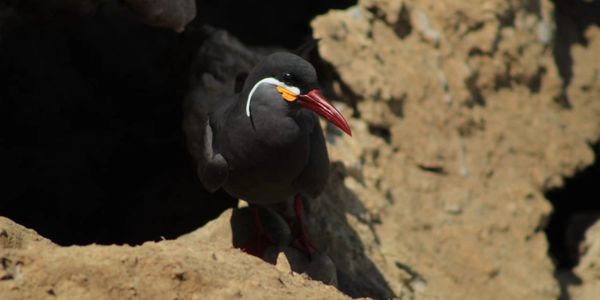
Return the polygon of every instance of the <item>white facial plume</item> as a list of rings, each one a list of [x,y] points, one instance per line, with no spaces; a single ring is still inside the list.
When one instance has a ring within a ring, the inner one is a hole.
[[[262,84],[268,84],[272,85],[276,87],[281,87],[297,96],[298,95],[300,94],[300,89],[296,87],[292,86],[290,86],[282,82],[275,78],[271,77],[267,77],[259,81],[254,85],[249,94],[247,99],[246,108],[246,114],[249,118],[251,115],[250,108],[252,97],[257,88]]]

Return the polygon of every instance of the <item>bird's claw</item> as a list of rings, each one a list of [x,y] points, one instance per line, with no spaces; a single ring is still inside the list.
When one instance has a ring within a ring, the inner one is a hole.
[[[292,246],[305,253],[309,255],[315,254],[318,250],[316,246],[309,237],[304,225],[304,221],[303,217],[304,213],[304,205],[302,199],[300,195],[297,195],[294,201],[294,209],[298,224],[298,237],[293,241]]]

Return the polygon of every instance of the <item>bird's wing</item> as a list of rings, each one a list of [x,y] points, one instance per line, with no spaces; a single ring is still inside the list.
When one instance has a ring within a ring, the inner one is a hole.
[[[320,194],[327,184],[329,173],[329,159],[323,132],[317,118],[315,116],[315,122],[309,137],[309,142],[310,150],[308,160],[302,172],[295,182],[296,187],[300,189],[300,191],[314,198]]]
[[[207,190],[214,191],[220,188],[227,180],[229,171],[228,163],[222,155],[216,152],[213,146],[213,133],[218,134],[218,128],[212,126],[225,121],[216,117],[221,115],[217,110],[227,108],[237,99],[234,95],[239,86],[243,85],[243,74],[247,74],[262,57],[249,49],[225,31],[203,26],[198,35],[203,38],[201,47],[195,52],[195,56],[190,67],[190,89],[184,101],[184,122],[183,127],[186,134],[189,150],[197,163],[197,170],[198,176]]]
[[[197,173],[200,180],[206,189],[211,192],[218,190],[227,180],[229,171],[228,164],[224,157],[219,153],[215,152],[213,146],[213,133],[208,114],[203,111],[195,110],[188,115],[185,119],[184,129],[186,132],[189,151],[197,163]]]

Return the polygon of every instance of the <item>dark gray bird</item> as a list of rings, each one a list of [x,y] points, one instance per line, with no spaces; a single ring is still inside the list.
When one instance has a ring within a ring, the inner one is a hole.
[[[316,71],[311,64],[295,54],[281,52],[272,54],[263,59],[251,70],[239,94],[223,97],[215,97],[199,101],[199,107],[194,110],[194,115],[185,126],[190,151],[197,163],[198,176],[208,191],[215,191],[221,188],[234,197],[245,200],[252,205],[270,205],[295,200],[296,215],[300,226],[300,247],[310,253],[315,250],[307,237],[302,225],[302,198],[313,198],[319,195],[326,185],[329,173],[329,159],[323,134],[316,114],[320,115],[351,136],[351,131],[347,122],[340,112],[324,98],[318,88]]]

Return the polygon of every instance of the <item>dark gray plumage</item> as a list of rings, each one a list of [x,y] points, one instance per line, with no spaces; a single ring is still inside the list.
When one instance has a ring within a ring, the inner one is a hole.
[[[329,172],[329,159],[323,134],[315,111],[327,118],[350,135],[349,127],[339,112],[326,103],[317,89],[317,75],[310,63],[295,55],[288,53],[275,53],[264,58],[252,69],[240,93],[230,96],[199,99],[197,106],[184,125],[190,150],[197,163],[198,176],[205,187],[211,192],[221,188],[233,196],[255,204],[265,205],[288,201],[299,195],[315,197],[325,188]],[[281,92],[280,87],[285,87],[287,92]],[[247,100],[252,92],[251,103]],[[286,102],[284,95],[290,98]]]

